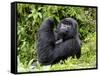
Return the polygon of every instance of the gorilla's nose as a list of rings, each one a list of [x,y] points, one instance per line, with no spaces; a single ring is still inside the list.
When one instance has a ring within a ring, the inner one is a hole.
[[[65,32],[68,32],[68,30],[65,30]]]
[[[62,33],[67,33],[69,31],[67,30],[61,30]]]

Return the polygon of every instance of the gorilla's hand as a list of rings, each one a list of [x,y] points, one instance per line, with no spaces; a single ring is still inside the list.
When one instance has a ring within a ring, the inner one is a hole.
[[[58,39],[60,40],[57,40],[55,44],[59,44],[63,42],[63,39]]]
[[[53,30],[54,25],[54,21],[53,18],[49,18],[45,20],[44,19],[44,23],[43,21],[41,28],[40,26],[40,30],[48,30],[46,31],[51,30]]]

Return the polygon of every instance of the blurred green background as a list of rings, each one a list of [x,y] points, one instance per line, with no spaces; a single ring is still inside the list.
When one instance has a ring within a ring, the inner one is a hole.
[[[18,3],[17,6],[17,55],[18,71],[21,72],[37,71],[41,71],[48,70],[48,71],[53,70],[59,70],[74,69],[91,68],[96,68],[96,11],[97,11],[95,7],[86,7],[64,6],[58,5],[60,6],[55,5],[51,5],[35,4],[30,4]],[[80,35],[80,37],[82,41],[82,54],[80,59],[79,60],[70,58],[67,59],[69,60],[62,61],[62,60],[58,63],[49,67],[49,69],[46,69],[42,66],[38,64],[34,69],[30,68],[35,61],[36,63],[37,57],[37,48],[38,30],[41,24],[44,19],[48,18],[49,17],[53,17],[55,20],[55,25],[57,25],[60,20],[65,17],[70,17],[76,19],[78,23]]]

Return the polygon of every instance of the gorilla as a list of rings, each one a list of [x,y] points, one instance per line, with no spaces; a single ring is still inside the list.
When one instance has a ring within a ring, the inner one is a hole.
[[[54,64],[60,61],[61,60],[67,59],[68,57],[72,56],[74,59],[75,55],[77,59],[79,59],[81,55],[81,41],[79,37],[78,28],[78,24],[76,20],[72,18],[65,18],[60,21],[57,26],[56,30],[54,32],[54,20],[53,18],[49,18],[45,20],[44,20],[41,26],[40,27],[38,34],[38,40],[37,51],[38,59],[39,63],[43,65],[47,65]]]

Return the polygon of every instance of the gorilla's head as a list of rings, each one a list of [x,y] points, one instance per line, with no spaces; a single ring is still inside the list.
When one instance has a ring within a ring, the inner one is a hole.
[[[71,18],[65,18],[61,20],[57,27],[57,30],[56,31],[60,38],[65,39],[73,38],[76,37],[76,36],[78,32],[78,25],[77,21]]]

